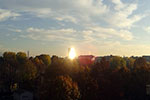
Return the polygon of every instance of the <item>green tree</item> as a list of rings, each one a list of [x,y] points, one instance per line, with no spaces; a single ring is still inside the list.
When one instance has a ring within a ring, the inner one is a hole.
[[[54,63],[58,63],[57,62],[59,58],[59,57],[55,55],[54,54],[51,58],[51,61],[54,65]]]
[[[112,58],[111,57],[110,64],[110,68],[113,70],[118,70],[124,67],[126,67],[126,62],[122,57],[116,56]]]
[[[57,95],[53,97],[55,98],[53,99],[58,100],[78,100],[80,98],[80,94],[77,83],[73,82],[71,78],[68,76],[59,76],[55,79],[54,83],[55,87],[54,89],[54,93]]]
[[[4,60],[11,64],[12,65],[16,64],[16,53],[12,52],[4,52],[3,55]]]
[[[150,73],[149,73],[150,71],[149,66],[146,61],[143,57],[140,57],[136,59],[134,63],[132,74],[130,82],[131,83],[127,86],[130,88],[127,88],[131,90],[129,92],[128,90],[129,98],[130,96],[132,100],[134,99],[136,100],[140,100],[145,99],[146,95],[146,85],[150,83],[149,79],[150,77]]]
[[[2,66],[4,71],[3,73],[5,78],[4,81],[5,79],[5,83],[9,90],[10,92],[11,90],[11,88],[10,87],[14,85],[16,78],[16,72],[18,64],[16,58],[16,53],[12,52],[4,52],[3,55],[4,62]]]
[[[37,71],[35,66],[34,65],[31,61],[26,61],[26,63],[25,64],[21,64],[23,65],[19,67],[18,70],[18,74],[21,80],[30,80],[35,78],[36,74]]]
[[[144,70],[142,71],[146,70],[145,71],[149,69],[149,67],[146,61],[143,57],[139,57],[141,58],[136,59],[134,63],[134,71],[141,71]]]
[[[127,62],[127,66],[129,69],[133,69],[134,64],[135,60],[136,59],[130,58],[128,58],[126,62]]]
[[[17,61],[21,63],[25,62],[27,59],[26,53],[22,52],[18,52],[16,55]]]
[[[79,100],[80,98],[80,92],[78,88],[78,84],[75,82],[73,82],[71,77],[67,76],[60,75],[62,76],[58,76],[53,79],[44,79],[44,84],[41,84],[40,88],[39,89],[40,94],[39,92],[39,94],[41,99],[47,100],[51,99],[52,100]]]
[[[51,59],[49,55],[43,54],[39,56],[37,56],[37,57],[42,60],[45,65],[48,66],[51,64]]]
[[[98,85],[97,80],[96,80],[92,77],[91,76],[91,69],[89,67],[85,67],[81,66],[78,73],[76,74],[76,78],[75,79],[78,84],[81,94],[81,100],[98,100],[98,96],[97,98],[98,94],[97,96],[99,86]]]
[[[21,63],[17,69],[16,72],[16,78],[17,76],[16,81],[19,85],[19,88],[32,89],[33,85],[32,81],[33,82],[36,77],[37,73],[37,70],[35,66],[30,60],[26,60],[26,62],[25,63]],[[32,86],[31,84],[32,83]]]

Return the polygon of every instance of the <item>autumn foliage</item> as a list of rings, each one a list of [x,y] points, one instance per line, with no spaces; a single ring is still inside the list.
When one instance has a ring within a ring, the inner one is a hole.
[[[149,97],[146,94],[146,85],[150,85],[150,65],[144,58],[140,57],[136,59],[130,58],[125,58],[114,56],[109,60],[102,58],[100,62],[94,63],[89,66],[80,64],[78,59],[71,60],[67,58],[61,58],[55,55],[51,57],[46,54],[39,55],[35,57],[28,58],[25,53],[21,52],[16,53],[12,52],[5,52],[1,58],[0,56],[0,93],[8,92],[12,93],[18,89],[24,89],[30,91],[34,94],[34,99],[37,100],[145,100]],[[1,96],[3,94],[0,94],[0,98]]]

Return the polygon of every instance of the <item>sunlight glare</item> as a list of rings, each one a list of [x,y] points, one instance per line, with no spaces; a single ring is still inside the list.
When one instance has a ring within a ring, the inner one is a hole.
[[[73,48],[71,48],[69,52],[69,57],[70,59],[74,59],[76,56],[75,49]]]

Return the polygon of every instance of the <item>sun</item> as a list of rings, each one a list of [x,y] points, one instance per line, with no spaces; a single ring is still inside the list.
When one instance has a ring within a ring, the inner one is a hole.
[[[74,59],[76,57],[76,53],[74,48],[71,48],[69,52],[69,57],[70,59]]]

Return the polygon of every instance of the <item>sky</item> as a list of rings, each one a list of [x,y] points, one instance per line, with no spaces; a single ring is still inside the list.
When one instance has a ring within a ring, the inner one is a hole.
[[[63,56],[67,56],[68,48],[70,47],[74,47],[76,51],[77,55],[92,54],[96,56],[113,55],[126,56],[130,56],[134,55],[137,56],[146,55],[150,55],[150,7],[150,0],[0,0],[0,52],[8,51],[12,51],[17,52],[21,51],[25,52],[30,51],[30,55],[35,56],[35,55],[44,54]]]

